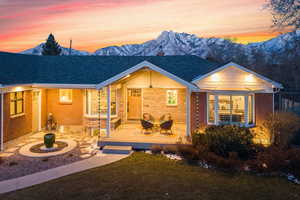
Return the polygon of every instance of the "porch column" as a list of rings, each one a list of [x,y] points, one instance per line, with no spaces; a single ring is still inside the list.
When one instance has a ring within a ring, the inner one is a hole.
[[[106,136],[108,137],[110,136],[111,124],[111,88],[109,84],[107,87],[107,113],[106,128]]]
[[[1,142],[0,147],[0,151],[3,151],[4,149],[4,135],[3,137],[4,133],[4,127],[3,129],[4,122],[3,124],[4,118],[4,102],[3,104],[4,99],[3,96],[4,98],[4,93],[1,92],[1,102],[0,106],[1,106],[0,108],[1,114],[0,118],[1,117],[0,131],[1,139],[0,137]]]
[[[186,88],[186,137],[187,137],[191,136],[191,132],[190,134],[191,128],[190,120],[191,116],[190,107],[191,96],[191,92],[190,88]]]

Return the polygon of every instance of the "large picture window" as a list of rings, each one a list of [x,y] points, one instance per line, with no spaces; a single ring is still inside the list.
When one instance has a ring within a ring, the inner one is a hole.
[[[99,91],[97,90],[86,90],[85,98],[86,98],[85,114],[91,116],[98,116],[99,114],[98,109],[99,111]],[[100,111],[101,115],[107,115],[107,91],[105,87],[104,89],[100,90]],[[116,115],[117,113],[116,94],[116,89],[113,87],[111,87],[111,96],[110,94],[111,100],[111,115]]]
[[[254,122],[254,116],[253,95],[208,95],[208,123],[213,124],[229,124],[248,125],[252,125]]]
[[[21,114],[25,113],[24,112],[24,92],[22,91],[18,92],[16,92],[10,93],[10,115],[13,116]]]

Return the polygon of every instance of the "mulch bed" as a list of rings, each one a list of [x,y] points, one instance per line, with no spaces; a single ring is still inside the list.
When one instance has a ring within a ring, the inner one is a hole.
[[[45,150],[41,150],[41,147],[44,146],[44,143],[42,143],[35,145],[30,148],[30,151],[34,153],[45,153],[59,151],[68,146],[68,144],[64,142],[58,141],[54,143],[58,146],[55,149],[46,151]]]

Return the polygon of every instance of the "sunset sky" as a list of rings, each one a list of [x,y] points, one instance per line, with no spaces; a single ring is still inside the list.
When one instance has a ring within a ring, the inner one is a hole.
[[[59,43],[63,46],[67,46],[71,37],[73,40],[73,48],[83,50],[92,51],[105,46],[137,43],[141,43],[156,38],[163,30],[172,30],[178,32],[184,32],[194,34],[201,37],[235,37],[242,43],[261,41],[269,39],[279,34],[274,32],[270,28],[272,22],[270,12],[262,7],[266,0],[0,0],[0,51],[18,52],[35,46],[44,41],[50,32],[54,34]]]

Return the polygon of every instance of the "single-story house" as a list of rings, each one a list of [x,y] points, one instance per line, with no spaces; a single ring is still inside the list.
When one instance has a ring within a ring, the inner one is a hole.
[[[282,85],[233,62],[225,64],[216,63],[193,56],[37,56],[0,52],[0,63],[1,121],[0,125],[1,149],[3,149],[5,142],[29,133],[43,130],[47,123],[47,117],[51,113],[62,132],[73,126],[83,131],[103,133],[101,140],[148,142],[174,143],[179,140],[189,137],[194,130],[208,125],[229,124],[235,124],[249,127],[254,126],[262,122],[268,114],[274,112],[274,93],[280,89]],[[166,114],[170,114],[174,122],[173,134],[163,135],[158,132],[145,136],[140,131],[140,120],[144,113],[150,113],[156,121]]]

